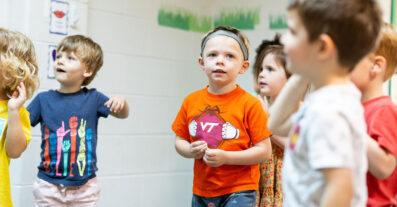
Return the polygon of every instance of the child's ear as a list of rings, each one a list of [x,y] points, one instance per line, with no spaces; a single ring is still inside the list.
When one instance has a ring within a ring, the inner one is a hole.
[[[90,70],[87,69],[84,73],[83,75],[85,78],[89,77],[94,73],[92,72],[94,71]]]
[[[370,73],[371,77],[375,77],[379,75],[380,74],[384,74],[384,73],[386,69],[387,65],[386,59],[382,56],[375,56],[374,60],[373,61],[373,66],[371,68]]]
[[[239,72],[239,74],[243,74],[244,73],[249,69],[250,63],[248,60],[246,61],[244,61],[242,66]]]
[[[202,69],[203,71],[204,69],[204,61],[202,57],[201,56],[198,58],[198,62]]]
[[[336,50],[334,42],[329,35],[325,34],[321,34],[318,39],[318,43],[317,41],[318,46],[317,50],[319,59],[324,61],[325,60],[329,59],[333,56],[338,54],[334,53],[336,52]]]

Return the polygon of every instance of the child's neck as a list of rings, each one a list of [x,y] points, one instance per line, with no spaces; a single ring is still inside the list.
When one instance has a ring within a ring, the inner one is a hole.
[[[229,84],[222,86],[217,85],[213,84],[209,84],[208,91],[213,94],[220,95],[228,93],[232,91],[237,88],[237,86],[234,82],[233,84]]]
[[[369,85],[369,86],[362,90],[361,102],[363,103],[365,102],[381,96],[383,96],[385,95],[383,91],[383,83],[373,83]]]
[[[328,72],[320,74],[311,79],[315,89],[316,90],[326,86],[333,85],[345,85],[349,83],[350,82],[348,74],[347,69],[342,67],[336,67],[332,69],[334,70],[323,70]]]
[[[70,86],[66,86],[61,84],[60,89],[59,87],[58,92],[65,93],[73,93],[77,92],[81,89],[81,85]]]

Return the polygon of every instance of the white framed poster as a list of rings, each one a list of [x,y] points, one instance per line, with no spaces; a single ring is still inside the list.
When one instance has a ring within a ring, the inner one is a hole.
[[[68,35],[69,25],[69,3],[64,1],[56,0],[51,0],[50,9],[50,17],[49,32],[52,34],[64,35]]]
[[[57,46],[55,45],[49,45],[48,48],[48,60],[47,77],[49,79],[55,79],[54,68],[54,64],[56,57],[56,52]]]

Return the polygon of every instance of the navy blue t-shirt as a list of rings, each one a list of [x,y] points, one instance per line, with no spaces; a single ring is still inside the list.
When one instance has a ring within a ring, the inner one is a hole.
[[[94,177],[97,170],[96,162],[97,130],[98,121],[99,117],[107,117],[111,111],[104,104],[109,98],[95,89],[82,88],[80,91],[73,93],[63,93],[53,90],[39,93],[29,105],[27,109],[30,113],[31,126],[41,123],[42,140],[41,145],[41,161],[39,167],[38,177],[48,182],[70,186],[79,186],[84,184],[90,179]]]

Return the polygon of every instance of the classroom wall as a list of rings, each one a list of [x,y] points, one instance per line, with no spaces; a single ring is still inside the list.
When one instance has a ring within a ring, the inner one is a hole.
[[[70,34],[81,34],[88,35],[100,44],[104,52],[104,65],[91,85],[109,96],[120,95],[125,96],[130,106],[131,113],[129,118],[122,120],[111,117],[100,120],[98,142],[98,177],[101,188],[100,206],[168,207],[189,206],[191,198],[193,160],[184,159],[174,151],[174,133],[169,129],[184,97],[191,92],[207,86],[206,77],[196,62],[200,52],[200,41],[204,33],[191,29],[184,29],[161,25],[158,20],[159,11],[163,8],[172,8],[175,12],[180,11],[200,17],[210,17],[214,20],[224,12],[243,14],[247,11],[259,10],[259,20],[252,29],[243,30],[251,42],[250,61],[254,60],[256,48],[264,38],[272,38],[276,32],[284,33],[285,29],[277,29],[277,24],[271,26],[271,19],[275,17],[285,17],[287,0],[203,0],[199,1],[191,0],[67,0],[79,18],[75,25],[70,28]],[[49,0],[0,0],[0,26],[21,31],[32,39],[36,48],[40,69],[39,74],[41,82],[39,92],[58,88],[58,83],[53,79],[48,79],[48,45],[55,45],[65,36],[49,34],[48,30],[49,18]],[[32,184],[36,177],[40,151],[40,134],[39,127],[34,127],[32,131],[33,138],[25,153],[18,159],[12,161],[10,166],[13,202],[16,207],[26,207],[33,206]],[[238,78],[238,84],[247,91],[253,92],[252,68]]]
[[[78,33],[90,36],[101,45],[104,52],[104,65],[91,85],[109,96],[120,95],[125,96],[130,106],[131,112],[129,118],[121,120],[110,117],[106,119],[100,119],[98,141],[98,177],[101,188],[100,206],[132,206],[136,207],[175,206],[189,206],[191,198],[193,160],[184,159],[174,151],[174,134],[170,128],[184,97],[191,92],[207,86],[206,77],[196,62],[200,52],[200,40],[205,33],[159,25],[158,16],[160,8],[173,8],[177,11],[181,10],[197,16],[217,17],[222,9],[259,9],[260,22],[253,29],[244,30],[251,42],[251,61],[255,57],[254,50],[263,38],[273,37],[274,32],[283,30],[269,30],[269,14],[285,14],[284,8],[287,0],[278,1],[270,0],[231,1],[158,0],[139,1],[135,0],[67,0],[79,18],[76,24],[70,28],[70,34]],[[49,0],[0,0],[0,26],[21,31],[32,39],[36,48],[40,68],[39,75],[41,82],[39,92],[58,88],[58,83],[53,79],[48,79],[48,45],[55,45],[65,36],[49,34],[48,30],[49,18]],[[16,207],[26,207],[33,206],[32,184],[36,178],[37,169],[40,159],[40,132],[38,126],[32,129],[32,141],[20,159],[12,160],[10,168],[13,202]],[[253,92],[252,68],[239,78],[238,83],[249,92]]]

